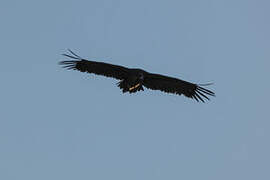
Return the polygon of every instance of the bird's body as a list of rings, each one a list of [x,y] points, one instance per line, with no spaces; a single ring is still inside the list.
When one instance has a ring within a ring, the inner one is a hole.
[[[144,91],[143,87],[144,75],[144,74],[148,73],[146,71],[139,69],[129,69],[127,77],[122,80],[118,83],[118,88],[119,86],[121,90],[122,88],[123,93],[127,92],[132,93],[134,93],[141,90]]]
[[[62,54],[75,60],[70,61],[61,61],[60,64],[65,66],[63,67],[65,68],[77,70],[83,72],[93,73],[98,75],[102,75],[107,77],[111,77],[120,80],[118,86],[122,91],[124,93],[128,92],[130,93],[134,93],[138,91],[144,90],[143,86],[144,87],[154,90],[160,90],[164,92],[177,94],[179,95],[183,94],[187,97],[195,99],[195,100],[204,102],[204,98],[209,99],[206,95],[212,96],[216,96],[213,92],[202,87],[196,84],[185,81],[179,79],[157,74],[150,73],[141,69],[134,69],[102,62],[91,61],[83,59],[74,53],[70,50],[71,55],[67,54]]]

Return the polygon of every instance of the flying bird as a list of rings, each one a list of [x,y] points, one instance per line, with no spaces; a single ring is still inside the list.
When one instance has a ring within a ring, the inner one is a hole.
[[[158,74],[150,73],[144,70],[140,69],[129,68],[117,65],[102,62],[90,61],[82,58],[69,49],[69,54],[62,54],[65,56],[73,60],[59,62],[59,64],[68,69],[77,70],[83,72],[92,73],[98,75],[114,78],[120,80],[117,84],[123,93],[129,92],[130,93],[134,93],[138,91],[144,91],[144,87],[154,90],[159,90],[167,93],[171,93],[179,95],[183,95],[189,98],[194,99],[199,102],[200,101],[205,102],[205,99],[210,100],[208,96],[215,96],[215,93],[200,86],[204,86],[212,84],[196,84],[192,83],[179,79]]]

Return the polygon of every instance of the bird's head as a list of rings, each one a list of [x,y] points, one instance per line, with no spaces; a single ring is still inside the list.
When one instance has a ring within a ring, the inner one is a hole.
[[[138,77],[140,81],[143,81],[144,79],[144,74],[141,72],[139,72]]]

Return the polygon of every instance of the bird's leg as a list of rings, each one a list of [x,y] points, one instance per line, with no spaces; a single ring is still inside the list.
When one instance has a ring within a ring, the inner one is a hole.
[[[140,86],[140,83],[139,83],[134,86],[129,88],[129,92],[130,91]]]

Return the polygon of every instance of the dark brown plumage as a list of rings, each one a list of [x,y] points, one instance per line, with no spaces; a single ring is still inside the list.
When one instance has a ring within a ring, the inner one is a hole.
[[[187,97],[195,99],[196,101],[200,101],[204,102],[204,99],[210,100],[208,96],[215,96],[214,92],[211,91],[200,86],[204,86],[192,83],[175,78],[162,75],[158,74],[149,73],[143,70],[139,69],[134,69],[128,68],[121,66],[110,64],[102,62],[91,61],[84,59],[80,57],[70,50],[68,51],[72,54],[62,54],[65,56],[75,60],[69,61],[62,61],[58,64],[63,65],[64,68],[76,70],[83,72],[91,73],[108,77],[114,78],[120,80],[118,87],[124,92],[134,93],[141,90],[144,91],[143,86],[150,89],[155,90],[159,90],[164,92],[177,94],[179,95],[183,94]],[[209,85],[208,83],[204,85]]]

